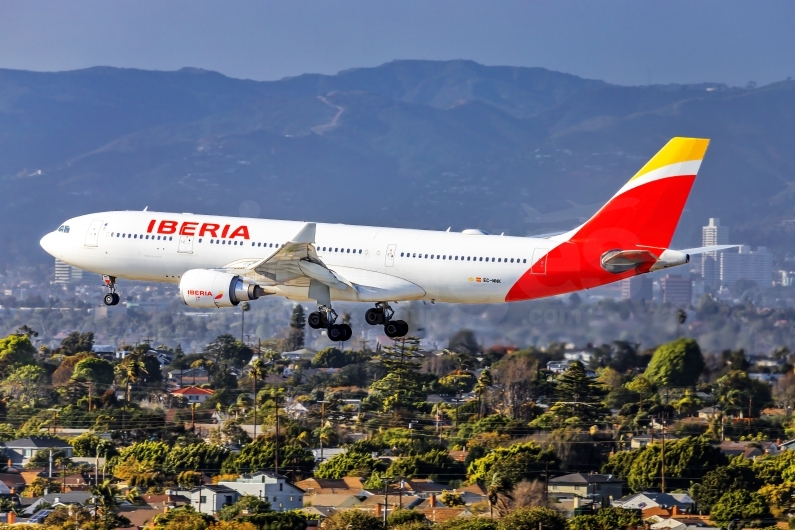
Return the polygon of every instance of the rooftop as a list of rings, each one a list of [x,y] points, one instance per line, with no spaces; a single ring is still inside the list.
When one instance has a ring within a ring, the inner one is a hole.
[[[45,437],[37,437],[28,437],[2,443],[2,446],[10,448],[71,448],[71,445],[57,438],[43,436]]]
[[[606,475],[593,473],[589,474],[583,473],[574,473],[553,478],[549,480],[549,483],[554,484],[580,484],[603,483],[612,483],[621,484],[623,481],[614,477],[611,475]]]

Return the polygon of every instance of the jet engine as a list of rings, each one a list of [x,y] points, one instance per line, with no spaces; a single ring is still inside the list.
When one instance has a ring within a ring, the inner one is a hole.
[[[258,285],[246,282],[239,276],[216,270],[200,269],[194,269],[184,273],[179,284],[180,295],[184,303],[190,307],[203,308],[229,307],[236,306],[242,301],[254,300],[265,294],[264,290]]]

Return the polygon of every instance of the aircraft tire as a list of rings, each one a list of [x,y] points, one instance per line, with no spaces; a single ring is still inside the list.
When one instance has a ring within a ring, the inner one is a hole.
[[[345,332],[342,325],[331,325],[328,329],[327,334],[328,338],[333,341],[338,342],[343,340],[345,336]]]
[[[120,295],[117,293],[112,293],[113,298],[113,302],[112,305],[118,305],[120,301]]]
[[[106,306],[110,306],[115,305],[116,301],[115,298],[114,293],[109,293],[104,296],[103,301]]]
[[[343,328],[344,334],[343,338],[340,340],[344,342],[349,340],[352,336],[352,329],[349,325],[345,324],[341,324],[340,327]]]
[[[399,332],[398,336],[405,336],[408,334],[409,328],[408,324],[404,321],[403,320],[399,320],[395,323],[399,325]]]
[[[383,310],[375,308],[370,308],[365,314],[365,321],[370,325],[377,325],[384,324],[384,314]]]
[[[326,327],[325,322],[325,316],[320,312],[311,312],[307,319],[307,322],[312,329],[318,329]]]

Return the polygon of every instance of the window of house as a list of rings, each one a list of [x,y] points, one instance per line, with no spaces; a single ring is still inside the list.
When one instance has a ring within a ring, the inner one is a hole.
[[[279,491],[283,491],[283,483],[279,483]]]
[[[200,496],[200,503],[206,503],[207,501],[207,497],[205,496]]]

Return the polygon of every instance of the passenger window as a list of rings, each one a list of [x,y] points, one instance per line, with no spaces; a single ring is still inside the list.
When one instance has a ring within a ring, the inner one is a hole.
[[[511,257],[510,262],[513,263],[514,261],[513,257],[512,259]]]
[[[172,241],[173,239],[173,237],[171,236],[169,236],[169,241]]]
[[[359,249],[359,252],[357,253],[362,254],[362,249]]]
[[[458,256],[455,256],[455,260],[458,260]]]
[[[201,243],[202,241],[201,237],[200,239],[199,237],[198,242]]]
[[[523,263],[526,263],[526,259],[523,259]]]
[[[434,259],[434,255],[431,254],[430,258],[431,256],[431,259]]]
[[[404,257],[404,253],[402,251],[400,257]]]

